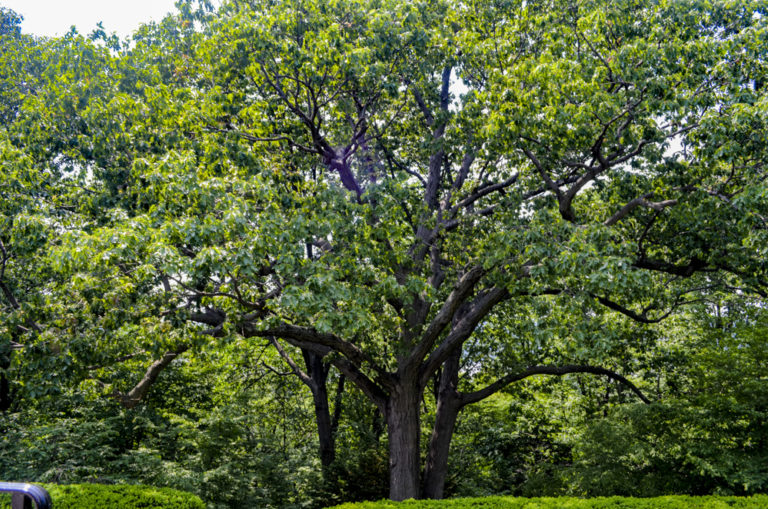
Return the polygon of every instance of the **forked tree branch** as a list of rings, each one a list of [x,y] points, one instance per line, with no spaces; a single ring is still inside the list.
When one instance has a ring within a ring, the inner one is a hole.
[[[510,296],[509,292],[504,288],[493,287],[481,293],[470,303],[466,313],[452,328],[440,344],[421,365],[419,377],[421,387],[426,387],[431,377],[448,357],[455,348],[457,348],[471,336],[480,321],[488,315],[496,305]]]
[[[481,266],[476,266],[465,273],[456,283],[453,289],[436,315],[429,324],[424,332],[421,336],[421,340],[409,355],[406,364],[415,364],[420,363],[427,353],[432,347],[440,334],[451,321],[456,311],[465,301],[469,295],[473,292],[476,285],[481,279],[485,272]]]

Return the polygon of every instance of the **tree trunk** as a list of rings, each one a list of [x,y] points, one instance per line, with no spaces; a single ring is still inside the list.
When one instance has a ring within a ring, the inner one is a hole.
[[[398,501],[419,497],[419,476],[420,450],[419,446],[420,430],[420,420],[419,411],[420,393],[415,382],[400,384],[394,388],[387,403],[387,420],[389,444],[390,499]]]
[[[445,482],[447,477],[449,450],[458,415],[461,407],[457,391],[458,373],[461,352],[459,349],[446,360],[440,378],[437,402],[435,425],[430,440],[424,471],[424,476],[422,496],[429,499],[439,499],[443,497]]]
[[[323,362],[320,356],[307,350],[302,350],[308,373],[313,383],[310,386],[313,398],[319,445],[319,454],[323,471],[335,461],[335,436],[331,418],[326,384],[329,368]]]
[[[12,395],[10,389],[10,384],[5,372],[10,366],[10,359],[6,357],[0,357],[0,370],[4,371],[0,373],[0,411],[5,412],[10,408],[13,401]]]
[[[325,383],[318,386],[317,390],[313,392],[313,396],[318,434],[319,446],[319,453],[322,467],[325,468],[331,465],[335,459],[335,443],[329,409],[327,393]]]
[[[331,427],[332,437],[335,439],[341,417],[342,407],[342,402],[346,377],[342,374],[339,374],[339,378],[337,384],[334,405],[334,410],[331,422]]]
[[[4,373],[0,373],[0,412],[5,412],[11,407],[12,401],[10,390],[10,385],[8,379]]]

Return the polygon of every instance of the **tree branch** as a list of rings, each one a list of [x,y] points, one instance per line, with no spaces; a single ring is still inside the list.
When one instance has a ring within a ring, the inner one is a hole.
[[[168,352],[160,359],[154,362],[149,366],[141,380],[128,393],[124,393],[114,390],[109,396],[120,402],[123,407],[127,409],[132,409],[137,405],[147,393],[162,371],[176,358],[189,348],[186,346],[182,346],[176,350]]]
[[[442,143],[438,143],[438,149],[430,156],[429,165],[429,169],[425,194],[425,202],[432,211],[438,207],[438,193],[440,186],[441,176],[441,169],[445,152]],[[449,101],[450,97],[449,90],[452,67],[449,65],[443,68],[442,77],[442,82],[440,96],[440,105],[441,109],[444,113],[448,111]],[[434,141],[440,140],[444,137],[447,120],[447,115],[444,115],[436,125],[433,131],[432,136]]]
[[[386,409],[387,394],[377,385],[366,376],[355,366],[347,360],[341,357],[333,357],[330,362],[345,376],[350,380],[365,394],[375,403],[384,416]]]
[[[647,404],[652,403],[633,383],[623,376],[611,370],[601,367],[586,365],[575,365],[553,366],[542,365],[538,366],[532,366],[521,372],[509,374],[480,390],[470,393],[460,393],[460,403],[461,407],[478,402],[490,396],[513,382],[519,381],[534,375],[549,375],[560,376],[573,373],[586,373],[606,376],[623,384],[630,388],[637,396],[642,401]]]
[[[675,199],[656,202],[649,202],[648,199],[652,197],[655,193],[651,192],[639,197],[631,200],[612,216],[603,223],[606,226],[612,226],[629,214],[634,208],[641,206],[649,208],[659,212],[665,208],[676,205],[679,202]]]
[[[641,258],[632,263],[634,267],[658,272],[662,272],[687,278],[699,271],[703,271],[707,270],[707,263],[697,258],[693,258],[687,265],[676,265],[672,263],[644,258]]]
[[[314,392],[316,389],[314,381],[300,368],[282,346],[275,338],[271,336],[267,338],[270,342],[273,345],[280,355],[289,366],[295,375]]]
[[[536,155],[526,148],[523,148],[522,150],[537,170],[548,188],[554,193],[560,203],[562,193],[558,185],[553,181],[547,172],[545,167],[539,160]]]
[[[283,323],[269,329],[254,331],[250,335],[268,338],[273,336],[281,338],[296,346],[306,347],[323,355],[333,351],[340,353],[353,365],[359,368],[367,365],[379,375],[375,378],[387,387],[389,384],[388,375],[386,371],[376,364],[371,358],[355,345],[333,334],[320,332],[312,328],[299,326],[287,323]]]
[[[439,335],[450,322],[456,311],[465,301],[485,273],[481,266],[476,266],[468,271],[455,283],[454,288],[449,295],[438,312],[422,335],[420,341],[410,354],[404,364],[407,368],[421,362],[429,350],[433,346]]]
[[[481,187],[468,196],[463,199],[454,206],[452,211],[458,211],[458,209],[469,206],[481,198],[495,192],[503,192],[503,190],[517,182],[518,178],[518,173],[508,179],[503,181]]]
[[[484,292],[480,293],[470,305],[466,313],[453,327],[440,344],[421,365],[419,375],[421,386],[425,387],[432,375],[447,358],[454,349],[458,347],[471,336],[479,322],[489,314],[495,305],[509,297],[508,291],[504,288],[494,287]]]
[[[643,310],[640,314],[604,297],[596,296],[593,295],[601,304],[630,318],[640,323],[649,324],[659,323],[671,315],[677,307],[678,302],[670,308],[671,309],[658,318],[648,318],[646,312],[647,314],[648,309]]]

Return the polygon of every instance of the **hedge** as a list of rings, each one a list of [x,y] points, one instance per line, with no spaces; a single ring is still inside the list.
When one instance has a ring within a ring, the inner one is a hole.
[[[333,509],[461,509],[465,508],[480,509],[761,509],[768,508],[768,495],[756,495],[749,497],[717,496],[692,497],[688,496],[669,496],[650,498],[613,497],[584,499],[566,497],[552,498],[532,498],[498,497],[452,499],[436,501],[432,500],[410,500],[403,502],[382,501],[376,502],[350,503],[337,506]]]
[[[138,485],[111,485],[89,484],[57,485],[53,484],[38,484],[50,492],[54,509],[131,509],[135,508],[148,509],[205,509],[205,505],[200,498],[192,494],[168,488],[160,488]],[[4,496],[0,504],[0,509],[10,509],[10,496]]]

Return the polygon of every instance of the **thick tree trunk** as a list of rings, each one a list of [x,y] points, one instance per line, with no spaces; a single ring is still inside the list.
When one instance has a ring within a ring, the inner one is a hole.
[[[457,351],[446,360],[440,378],[437,398],[436,419],[429,445],[424,471],[424,477],[422,494],[423,498],[434,499],[443,498],[445,482],[447,477],[449,450],[458,415],[461,407],[457,390],[459,365],[461,352]]]
[[[419,408],[420,394],[415,382],[411,384],[402,384],[393,390],[387,404],[387,420],[389,444],[390,499],[398,501],[419,497],[419,492],[420,448],[419,450],[420,424]]]

